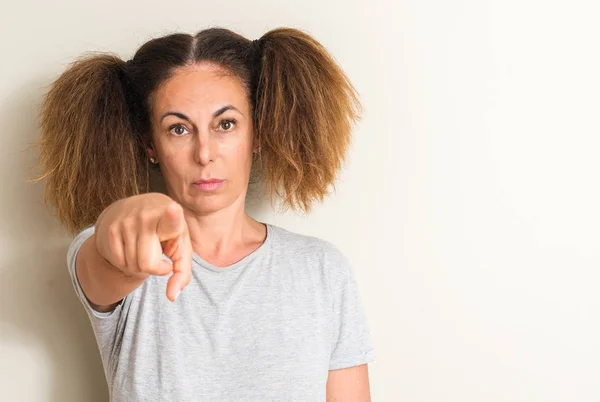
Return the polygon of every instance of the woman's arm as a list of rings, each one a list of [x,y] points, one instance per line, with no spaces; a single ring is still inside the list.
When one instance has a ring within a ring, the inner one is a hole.
[[[335,370],[330,370],[326,387],[326,402],[371,402],[370,389],[367,364],[363,364],[358,366]]]
[[[96,246],[96,234],[92,234],[83,244],[77,255],[76,264],[76,274],[82,289],[91,306],[97,311],[102,312],[112,311],[122,299],[142,284],[149,274],[141,274],[137,276],[129,276],[109,263],[99,252]]]
[[[86,239],[77,255],[75,271],[84,294],[94,309],[101,312],[111,311],[126,296],[136,289],[151,275],[170,275],[167,286],[167,295],[171,301],[176,300],[178,293],[190,282],[192,248],[182,207],[164,194],[149,193],[122,199],[112,204],[103,211],[98,218],[93,235]],[[171,262],[163,260],[163,254],[169,258]]]

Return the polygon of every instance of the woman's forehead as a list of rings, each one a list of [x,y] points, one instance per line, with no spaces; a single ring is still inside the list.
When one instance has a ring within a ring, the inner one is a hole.
[[[240,110],[249,108],[247,93],[240,79],[234,75],[228,73],[220,67],[204,63],[196,65],[183,67],[175,71],[171,78],[162,84],[157,91],[154,98],[155,110],[178,108],[191,108],[195,109],[205,107],[210,108],[219,107],[224,104],[231,104]]]

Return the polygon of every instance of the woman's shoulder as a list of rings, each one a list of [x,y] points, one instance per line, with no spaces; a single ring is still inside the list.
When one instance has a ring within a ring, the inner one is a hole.
[[[268,224],[269,228],[269,234],[273,235],[276,245],[283,247],[289,250],[309,252],[316,252],[333,257],[342,253],[340,249],[330,241],[316,235],[306,234],[289,230],[278,225]]]
[[[339,247],[332,242],[316,235],[304,234],[286,229],[280,226],[273,225],[269,225],[270,232],[273,236],[273,251],[287,259],[296,261],[306,265],[322,268],[333,281],[346,281],[352,274],[352,269],[349,260]]]

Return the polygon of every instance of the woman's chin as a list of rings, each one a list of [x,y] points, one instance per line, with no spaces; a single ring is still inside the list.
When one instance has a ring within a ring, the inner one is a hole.
[[[211,196],[195,196],[190,204],[191,209],[196,213],[200,215],[207,215],[216,212],[225,208],[231,204],[227,202],[227,198],[222,195],[214,194],[209,195]]]

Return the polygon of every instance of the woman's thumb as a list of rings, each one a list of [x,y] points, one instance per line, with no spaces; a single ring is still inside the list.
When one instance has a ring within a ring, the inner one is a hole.
[[[185,224],[183,211],[181,206],[175,202],[168,205],[164,210],[162,215],[159,219],[157,226],[157,235],[160,242],[167,241],[182,234]]]

